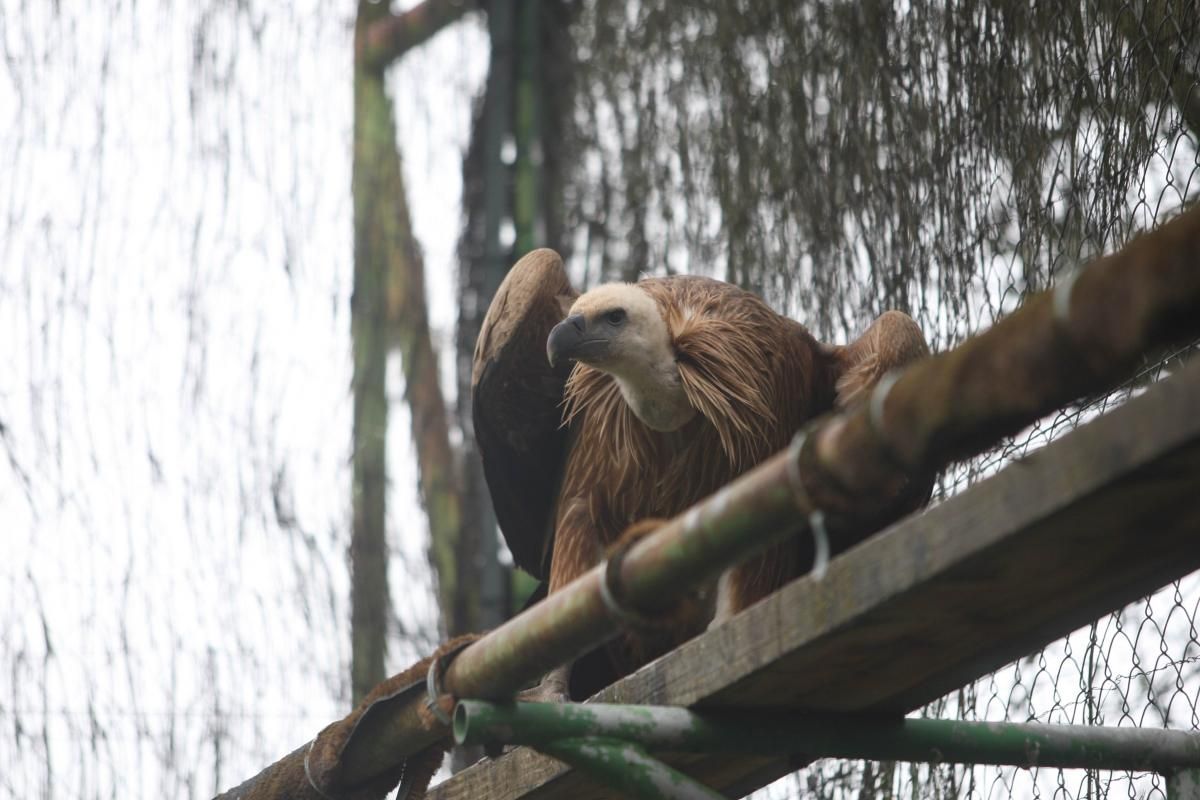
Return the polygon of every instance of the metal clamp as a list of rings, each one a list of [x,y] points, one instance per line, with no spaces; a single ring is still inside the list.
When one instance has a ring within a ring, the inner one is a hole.
[[[826,573],[831,555],[831,548],[829,536],[825,524],[825,513],[819,509],[813,511],[808,518],[808,525],[814,541],[814,561],[810,573],[814,580],[821,580]]]
[[[316,742],[316,737],[309,744],[305,752],[303,763],[305,776],[310,786],[316,794],[325,800],[335,800],[326,793],[315,782],[311,773],[309,759],[312,749]]]
[[[625,555],[634,542],[630,541],[620,546],[611,553],[604,565],[600,589],[601,598],[605,606],[612,615],[626,625],[633,628],[657,628],[662,626],[660,622],[640,612],[618,599],[620,594],[618,590],[621,564]]]
[[[884,416],[887,398],[904,373],[902,369],[893,369],[884,374],[873,389],[869,398],[867,408],[867,422],[875,438],[875,442],[884,460],[890,466],[906,473],[914,469],[899,453],[885,432],[884,423]]]
[[[806,513],[810,512],[814,506],[805,486],[800,469],[801,454],[806,443],[809,429],[805,427],[796,433],[788,449],[786,465],[786,475],[788,482],[800,510]]]
[[[441,679],[452,660],[473,641],[466,641],[448,650],[432,660],[426,677],[427,707],[436,719],[448,726],[452,724],[451,718],[441,707],[438,701],[442,694]]]

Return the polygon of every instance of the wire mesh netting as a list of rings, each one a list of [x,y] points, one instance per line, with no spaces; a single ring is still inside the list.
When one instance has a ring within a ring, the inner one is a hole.
[[[348,635],[351,382],[349,306],[351,287],[352,4],[315,0],[281,5],[273,2],[51,3],[40,0],[0,0],[0,546],[0,798],[207,797],[235,785],[311,737],[350,708]],[[430,311],[437,320],[452,320],[450,261],[457,231],[455,182],[471,102],[485,62],[464,70],[461,54],[487,50],[478,19],[465,21],[392,76],[405,100],[407,142],[417,187],[437,180],[450,188],[419,204],[428,258],[441,303]],[[397,599],[390,617],[389,669],[399,670],[436,645],[439,635],[402,386],[392,381],[390,563]]]
[[[7,155],[0,172],[0,679],[0,796],[204,796],[244,778],[345,710],[349,397],[351,7],[317,0],[290,6],[253,2],[53,4],[0,0],[0,137]],[[1092,255],[1112,250],[1194,201],[1200,189],[1200,17],[1193,0],[1091,0],[1075,6],[1045,3],[594,0],[583,4],[543,2],[561,33],[546,79],[557,82],[547,168],[557,169],[554,226],[580,282],[669,270],[717,274],[758,290],[830,341],[844,341],[886,307],[910,311],[937,350],[955,345]],[[1200,579],[1194,574],[932,704],[923,713],[952,718],[1200,728]],[[763,791],[766,796],[1159,797],[1161,778],[1119,773],[824,761]],[[473,96],[481,90],[487,37],[476,14],[392,74],[411,186],[448,186],[435,154],[449,140],[454,174]],[[393,382],[393,566],[392,663],[398,669],[438,637],[401,388]],[[1121,390],[1072,405],[943,477],[938,496],[957,493],[1157,381],[1190,355],[1190,347],[1150,362]],[[430,267],[431,311],[445,352],[455,312],[450,263],[459,220],[431,191],[412,207]]]
[[[919,321],[936,350],[955,345],[1092,256],[1118,248],[1139,232],[1165,221],[1200,193],[1200,13],[1192,2],[1085,2],[1077,5],[1024,2],[704,3],[599,1],[586,6],[575,23],[579,63],[576,145],[584,155],[575,196],[576,252],[586,276],[632,275],[637,271],[710,271],[764,292],[822,336],[842,341],[887,307],[905,309]],[[935,717],[1200,729],[1200,576],[1192,575],[936,702],[921,712]],[[817,764],[763,791],[768,796],[1063,797],[1160,796],[1164,787],[1158,776],[1082,771],[829,762]],[[952,495],[1126,399],[1178,366],[1194,347],[1149,360],[1127,386],[1073,405],[943,476],[937,497]]]

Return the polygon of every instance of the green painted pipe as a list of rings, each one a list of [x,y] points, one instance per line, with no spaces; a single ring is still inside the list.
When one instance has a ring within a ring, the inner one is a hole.
[[[678,707],[539,703],[496,704],[465,700],[458,704],[453,720],[456,742],[470,744],[490,742],[532,745],[539,749],[556,740],[598,737],[623,740],[653,750],[683,752],[777,754],[803,753],[807,756],[926,762],[943,762],[1167,772],[1200,766],[1200,734],[1160,729],[979,722],[929,719],[902,719],[846,715],[810,715],[741,712],[697,713]]]
[[[649,800],[724,800],[724,796],[662,762],[649,756],[642,747],[624,740],[601,737],[589,737],[544,742],[538,746],[539,750],[568,764],[607,786],[617,789],[624,795]]]

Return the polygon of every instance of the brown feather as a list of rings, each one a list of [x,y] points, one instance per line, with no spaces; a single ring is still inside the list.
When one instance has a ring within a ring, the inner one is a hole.
[[[879,316],[858,339],[848,345],[829,348],[835,362],[838,375],[836,382],[836,406],[845,408],[865,400],[867,394],[888,370],[929,355],[929,348],[919,327],[910,317],[898,311],[888,311]]]
[[[556,370],[548,364],[544,350],[548,333],[563,316],[562,307],[578,295],[570,286],[559,254],[546,249],[532,251],[514,265],[496,293],[481,328],[473,362],[472,407],[474,431],[498,522],[516,563],[539,579],[547,576],[552,553],[555,505],[569,442],[568,431],[561,429],[560,406],[567,376],[565,365]]]

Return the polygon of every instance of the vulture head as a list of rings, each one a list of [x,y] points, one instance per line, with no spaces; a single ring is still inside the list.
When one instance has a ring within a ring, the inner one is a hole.
[[[698,413],[690,403],[682,382],[670,330],[657,301],[634,284],[603,284],[580,296],[572,306],[566,318],[552,329],[547,340],[547,355],[551,365],[569,359],[612,376],[633,413],[651,429],[664,432],[678,430]]]

